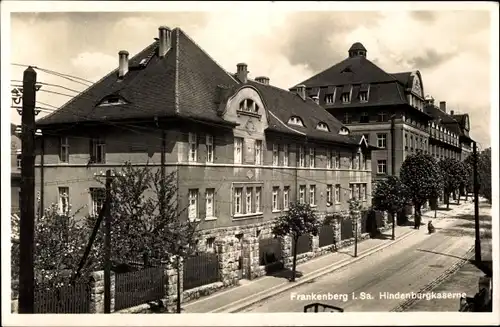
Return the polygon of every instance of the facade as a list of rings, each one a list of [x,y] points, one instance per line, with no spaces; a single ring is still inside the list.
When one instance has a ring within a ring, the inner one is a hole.
[[[104,192],[94,174],[112,168],[119,168],[126,160],[135,165],[175,172],[178,186],[178,201],[186,219],[199,220],[204,237],[199,244],[201,250],[212,251],[220,238],[235,238],[235,251],[241,251],[244,238],[270,236],[270,222],[285,212],[292,201],[307,202],[316,207],[321,217],[349,208],[346,200],[353,194],[361,200],[365,207],[371,202],[371,150],[363,137],[349,135],[349,129],[307,96],[304,88],[293,92],[273,87],[266,76],[250,80],[246,64],[238,64],[236,74],[226,72],[181,30],[160,27],[158,39],[129,60],[127,51],[119,52],[119,67],[57,111],[36,121],[43,134],[37,141],[37,186],[44,207],[69,200],[74,210],[84,208],[80,213],[95,215],[103,201]]]
[[[16,130],[16,125],[11,124],[11,210],[12,214],[19,214],[20,210],[21,172],[21,140]]]
[[[419,151],[430,153],[431,149],[443,148],[443,157],[452,157],[458,152],[458,157],[463,157],[462,148],[468,148],[465,143],[470,144],[470,139],[454,127],[450,130],[445,122],[455,119],[441,110],[440,114],[445,115],[446,119],[441,119],[438,126],[435,110],[428,110],[424,92],[422,77],[419,71],[404,72],[392,74],[386,72],[367,59],[367,51],[361,43],[354,43],[348,52],[348,58],[291,88],[295,90],[301,86],[305,86],[308,95],[351,130],[352,134],[364,135],[370,144],[378,148],[372,152],[372,172],[375,180],[393,172],[398,175],[402,163],[408,154]],[[449,138],[451,143],[441,144],[439,139],[432,136],[437,125]],[[391,125],[391,116],[394,116],[394,126]],[[451,142],[452,137],[455,141]]]

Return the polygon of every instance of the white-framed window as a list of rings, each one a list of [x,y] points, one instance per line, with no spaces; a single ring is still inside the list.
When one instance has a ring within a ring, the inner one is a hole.
[[[241,101],[239,106],[239,110],[241,111],[254,112],[258,112],[258,106],[253,100],[249,99],[244,99],[246,100]]]
[[[189,189],[188,192],[188,199],[189,203],[188,208],[188,218],[191,222],[192,221],[196,220],[198,217],[198,189]]]
[[[383,133],[385,134],[377,134],[377,146],[380,148],[386,148],[387,134]]]
[[[329,203],[333,203],[333,188],[331,184],[329,184],[328,186],[327,184],[326,191],[326,201]]]
[[[206,239],[206,252],[212,253],[215,252],[215,237],[210,237]]]
[[[94,163],[105,163],[105,155],[106,153],[105,144],[104,140],[98,138],[96,139],[92,139],[91,142],[91,162]]]
[[[334,102],[334,94],[326,94],[325,99],[326,104],[333,104]]]
[[[191,162],[196,162],[197,160],[197,134],[195,133],[190,132],[189,135],[189,154],[188,161]]]
[[[310,185],[309,200],[309,202],[311,206],[315,206],[316,204],[316,186],[314,185]]]
[[[262,165],[262,140],[256,140],[255,143],[255,164],[258,165]]]
[[[214,196],[215,190],[212,188],[208,188],[210,189],[206,189],[206,194],[205,198],[206,206],[206,218],[212,218],[215,216],[214,207]]]
[[[237,137],[235,137],[234,140],[234,163],[241,164],[243,161],[243,138]]]
[[[350,101],[350,93],[346,92],[344,93],[342,93],[341,98],[342,102],[345,103],[349,103]]]
[[[262,212],[261,199],[261,187],[257,187],[255,190],[255,211],[259,213],[260,212]]]
[[[367,184],[361,184],[361,194],[360,199],[361,197],[362,201],[366,201],[367,199]]]
[[[340,184],[336,184],[335,187],[335,203],[340,203],[340,196],[341,188]]]
[[[305,157],[304,148],[303,146],[299,146],[298,149],[298,159],[299,167],[305,167]]]
[[[278,166],[279,164],[279,145],[274,143],[272,145],[272,165],[274,166]]]
[[[69,211],[69,187],[58,187],[58,197],[59,213],[62,214],[67,214]]]
[[[305,202],[305,197],[306,187],[305,185],[301,185],[300,187],[299,185],[299,203],[304,204]]]
[[[234,214],[242,214],[242,188],[240,187],[238,187],[234,189]]]
[[[246,205],[246,214],[251,213],[253,212],[252,199],[252,188],[248,187],[247,189],[246,187],[246,197],[245,201]]]
[[[315,148],[311,148],[313,147],[309,148],[309,166],[310,168],[314,168],[315,166]]]
[[[378,160],[377,165],[377,173],[380,174],[386,174],[387,172],[387,164],[386,160]]]
[[[335,153],[334,156],[334,167],[335,169],[339,169],[340,167],[341,156],[340,153]]]
[[[90,210],[89,214],[92,216],[98,216],[101,209],[104,203],[105,199],[105,189],[103,188],[90,188],[90,207],[89,205]]]
[[[68,163],[69,161],[69,141],[68,137],[61,137],[60,140],[60,162],[63,163]]]
[[[287,167],[289,164],[289,151],[288,144],[284,144],[283,147],[283,166]]]
[[[289,192],[290,188],[289,186],[285,186],[283,192],[283,209],[286,210],[289,208]]]
[[[331,151],[332,150],[328,149],[326,151],[326,167],[327,169],[331,169],[332,167],[332,156]]]
[[[319,122],[317,125],[316,129],[321,130],[327,132],[329,131],[328,125],[327,124],[323,122]]]
[[[274,211],[278,211],[278,201],[279,187],[273,187],[272,194],[272,210]]]
[[[349,198],[352,199],[353,199],[355,195],[354,194],[354,185],[352,184],[350,185]]]
[[[206,162],[209,163],[213,163],[214,161],[214,139],[212,135],[206,135],[206,145],[207,157]]]
[[[367,91],[361,91],[359,94],[359,98],[360,102],[367,102],[368,100],[368,95]]]
[[[296,117],[298,116],[294,116],[289,119],[288,123],[291,124],[299,126],[304,127],[304,125],[301,119],[302,118]]]
[[[22,165],[22,156],[21,154],[17,154],[16,160],[17,168],[20,169],[21,169]]]
[[[361,200],[361,186],[360,184],[356,184],[355,187],[355,195],[358,200]]]

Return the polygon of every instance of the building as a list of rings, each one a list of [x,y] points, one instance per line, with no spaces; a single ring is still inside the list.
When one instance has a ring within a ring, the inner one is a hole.
[[[10,125],[11,129],[11,210],[12,214],[19,214],[21,205],[20,204],[21,178],[21,140],[18,133],[16,131],[17,126],[11,123]]]
[[[306,96],[304,88],[293,92],[271,86],[267,77],[249,79],[247,65],[238,63],[236,74],[228,73],[179,28],[159,27],[159,38],[130,59],[127,51],[119,52],[119,67],[53,113],[38,120],[37,125],[43,135],[37,142],[37,184],[44,207],[68,197],[74,210],[89,205],[81,214],[96,215],[103,200],[102,185],[94,179],[94,173],[121,166],[125,161],[171,172],[175,170],[178,186],[178,200],[186,219],[199,220],[204,236],[199,245],[202,250],[213,251],[216,240],[229,237],[242,242],[247,238],[270,235],[269,223],[286,211],[291,201],[305,201],[315,206],[321,217],[348,208],[347,201],[353,191],[366,207],[371,200],[371,163],[370,148],[364,138],[349,136],[349,129]]]
[[[420,151],[430,153],[431,149],[443,149],[443,157],[450,157],[467,148],[470,141],[464,128],[453,125],[454,118],[442,110],[439,111],[439,117],[435,116],[437,110],[427,108],[422,77],[418,70],[391,74],[386,72],[367,59],[367,49],[359,42],[353,44],[348,53],[348,57],[342,61],[291,88],[291,91],[304,86],[308,95],[349,128],[353,135],[364,135],[369,143],[378,147],[372,154],[372,170],[374,179],[393,173],[398,175],[402,163],[408,154]],[[444,144],[433,136],[435,126],[450,140]],[[394,116],[394,126],[391,126],[391,116]],[[447,116],[443,120],[441,116]]]

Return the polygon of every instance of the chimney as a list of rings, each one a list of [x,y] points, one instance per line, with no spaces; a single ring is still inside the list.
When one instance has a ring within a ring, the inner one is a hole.
[[[122,51],[119,51],[119,65],[118,76],[120,79],[124,77],[127,73],[129,69],[129,57],[128,59],[129,54],[128,51],[124,50],[120,50]]]
[[[269,85],[269,83],[270,79],[268,77],[262,76],[256,77],[256,81],[262,84]]]
[[[244,84],[247,83],[248,70],[247,69],[247,64],[243,63],[239,63],[238,65],[237,63],[237,74],[236,74],[239,81]]]
[[[432,96],[428,95],[425,98],[426,103],[429,105],[434,105],[434,98]]]
[[[163,58],[171,47],[171,29],[168,27],[164,26],[160,26],[159,29],[159,48],[158,53],[160,58]]]
[[[306,89],[305,85],[298,85],[297,88],[297,93],[304,101],[306,98]]]
[[[451,110],[450,113],[450,115],[454,115],[454,110]]]
[[[441,111],[442,111],[446,113],[446,102],[444,101],[440,101],[439,106]]]

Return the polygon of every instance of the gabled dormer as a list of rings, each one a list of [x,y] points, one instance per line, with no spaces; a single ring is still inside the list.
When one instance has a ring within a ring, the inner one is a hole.
[[[296,116],[293,116],[289,118],[288,123],[290,125],[298,126],[302,127],[306,127],[305,126],[302,119],[300,117]]]

